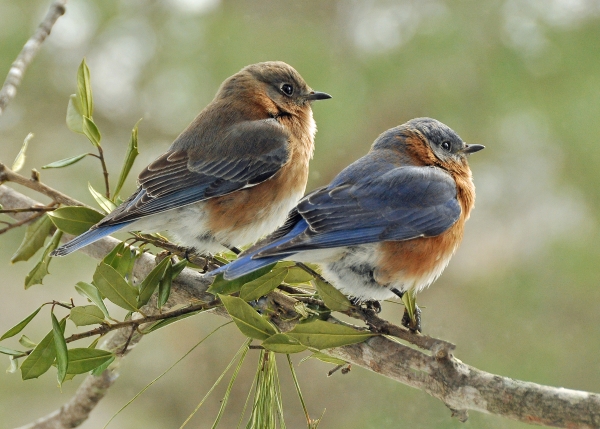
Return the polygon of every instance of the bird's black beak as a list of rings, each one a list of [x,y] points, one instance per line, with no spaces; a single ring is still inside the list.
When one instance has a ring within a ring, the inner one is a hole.
[[[307,100],[311,101],[320,100],[324,100],[332,98],[332,96],[326,93],[322,92],[315,91],[311,91],[306,97]]]
[[[465,144],[465,148],[462,151],[463,153],[470,154],[477,152],[485,148],[485,146],[477,144]]]

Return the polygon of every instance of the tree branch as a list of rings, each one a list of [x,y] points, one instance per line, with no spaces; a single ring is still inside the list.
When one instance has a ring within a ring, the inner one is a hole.
[[[600,428],[600,395],[586,392],[540,385],[491,374],[472,367],[455,358],[452,353],[453,346],[442,340],[428,339],[420,346],[431,346],[426,352],[417,350],[389,337],[377,336],[363,343],[327,350],[323,352],[407,385],[422,390],[444,402],[452,411],[453,415],[463,421],[467,419],[467,411],[471,409],[533,424],[567,428]],[[20,429],[72,428],[84,421],[95,405],[99,402],[118,374],[112,366],[101,377],[88,376],[68,403],[60,409]],[[168,307],[200,300],[208,303],[215,298],[206,292],[211,282],[191,269],[184,269],[174,282]],[[298,301],[291,296],[275,290],[268,296],[267,305],[274,310],[272,320],[283,332],[292,329],[298,318],[294,306]],[[5,186],[0,186],[0,203],[6,207],[19,206],[34,206],[37,202]],[[83,248],[83,252],[97,259],[104,257],[119,241],[109,237]],[[113,351],[121,350],[128,340],[132,329],[128,327],[116,331],[101,347]],[[393,335],[402,334],[404,328],[394,325],[367,312],[364,318],[378,330]],[[137,278],[144,278],[155,265],[155,258],[148,254],[143,254],[136,262],[134,273]],[[131,339],[127,352],[142,338],[136,331]],[[156,314],[156,307],[151,303],[143,310],[145,314]],[[221,307],[212,312],[224,316],[228,316]],[[24,213],[14,213],[15,218]]]
[[[50,7],[46,16],[39,26],[34,34],[25,44],[16,59],[12,64],[5,81],[0,91],[0,114],[1,116],[8,104],[15,96],[26,69],[37,53],[44,41],[50,33],[57,19],[65,13],[65,6],[68,0],[56,0]]]

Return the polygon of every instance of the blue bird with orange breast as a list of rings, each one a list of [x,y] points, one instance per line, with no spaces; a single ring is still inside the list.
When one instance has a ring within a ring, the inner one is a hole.
[[[215,252],[227,247],[251,243],[283,224],[287,214],[304,194],[308,176],[308,165],[313,153],[313,143],[316,127],[311,108],[312,101],[332,98],[328,94],[312,90],[294,68],[282,62],[265,62],[248,66],[224,81],[213,100],[177,138],[167,151],[144,169],[138,179],[139,187],[127,200],[88,231],[54,251],[53,256],[64,256],[118,230],[154,232],[169,231],[179,243],[193,248],[198,252]]]
[[[369,153],[343,170],[330,184],[307,194],[289,214],[286,223],[271,235],[240,255],[239,259],[214,271],[212,275],[223,273],[225,279],[234,279],[281,259],[315,263],[322,267],[323,276],[342,292],[360,301],[383,300],[410,291],[417,292],[430,285],[443,271],[462,240],[464,225],[474,205],[475,190],[466,156],[485,147],[481,145],[467,144],[451,129],[437,120],[426,118],[417,118],[383,133],[375,141]],[[416,320],[413,330],[420,330],[420,321]]]

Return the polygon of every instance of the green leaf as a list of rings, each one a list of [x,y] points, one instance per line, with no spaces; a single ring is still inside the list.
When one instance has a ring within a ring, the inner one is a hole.
[[[19,338],[19,343],[23,346],[29,349],[35,348],[38,345],[29,338],[25,335],[22,335],[20,339]]]
[[[71,310],[69,317],[76,326],[81,326],[97,324],[101,324],[105,322],[104,317],[104,313],[100,308],[95,305],[89,305],[85,306],[81,306],[75,307]]]
[[[84,153],[76,156],[56,161],[41,167],[43,169],[60,168],[68,166],[76,163],[87,156],[91,154],[88,153]]]
[[[171,272],[172,276],[172,280],[175,280],[187,265],[188,263],[187,259],[183,259],[172,265]]]
[[[39,312],[44,305],[38,307],[35,311],[28,316],[17,324],[11,328],[0,337],[0,341],[14,336],[21,332],[33,319]]]
[[[308,347],[320,350],[335,347],[362,342],[374,335],[364,331],[360,331],[347,326],[327,322],[319,320],[296,325],[291,331],[286,334],[296,339],[302,344]]]
[[[53,330],[51,330],[29,355],[21,365],[21,371],[22,379],[24,380],[36,378],[45,373],[52,365],[56,356],[56,351]],[[63,319],[58,323],[63,331],[66,324],[66,319]]]
[[[347,362],[341,359],[329,356],[323,353],[319,352],[316,352],[311,355],[303,359],[300,363],[304,362],[307,359],[315,358],[324,362],[336,365],[343,365],[347,364]]]
[[[23,355],[23,351],[20,351],[11,349],[1,346],[0,347],[0,353],[7,355],[14,356],[18,356]]]
[[[88,188],[91,194],[94,198],[103,211],[107,214],[113,211],[117,207],[114,203],[103,195],[94,189],[88,181]]]
[[[157,300],[157,308],[162,308],[166,303],[170,295],[171,288],[172,282],[172,267],[171,263],[170,258],[165,258],[169,260],[165,272],[162,278],[159,283],[159,288]]]
[[[265,340],[272,335],[276,334],[277,332],[274,326],[262,317],[247,303],[243,300],[237,297],[218,295],[219,298],[223,303],[227,311],[241,332],[248,337],[261,340]]]
[[[143,334],[147,334],[149,333],[165,327],[171,324],[200,313],[207,310],[198,310],[198,311],[187,313],[179,316],[161,320],[155,322],[142,330]]]
[[[54,343],[56,351],[56,356],[58,372],[57,373],[57,379],[60,386],[65,378],[67,369],[68,361],[68,356],[67,347],[64,336],[64,324],[62,327],[53,312],[51,312],[51,317],[53,329],[53,333]]]
[[[21,170],[24,164],[26,157],[26,151],[30,140],[34,137],[34,133],[29,133],[26,137],[18,154],[15,159],[11,168],[13,172],[17,172]]]
[[[221,294],[228,295],[240,291],[243,285],[256,279],[261,277],[272,270],[275,264],[270,265],[265,267],[231,281],[227,280],[224,280],[222,274],[219,274],[215,279],[212,285],[206,291],[214,295]]]
[[[75,286],[76,291],[83,296],[87,298],[97,306],[102,312],[106,318],[110,318],[108,311],[98,290],[94,285],[84,282],[78,282]]]
[[[147,304],[148,302],[165,273],[167,267],[170,263],[170,259],[168,257],[161,260],[159,264],[157,264],[142,282],[140,286],[139,293],[138,302],[137,306],[139,308]]]
[[[98,266],[93,276],[94,284],[105,297],[115,304],[129,311],[137,311],[137,291],[127,283],[127,281],[112,267],[102,262]]]
[[[91,374],[95,376],[98,376],[102,374],[115,359],[114,355],[102,364],[94,369]]]
[[[104,350],[85,348],[74,348],[68,351],[69,364],[66,370],[68,374],[80,374],[88,372],[104,364],[108,361],[112,359],[114,360],[114,354]]]
[[[78,94],[83,115],[89,117],[93,117],[93,98],[91,84],[90,71],[88,67],[84,58],[79,66],[77,74],[77,78]]]
[[[87,231],[91,227],[103,219],[104,215],[95,210],[86,207],[78,206],[72,206],[70,207],[63,207],[48,213],[52,221],[57,228],[66,233],[73,235],[79,235]]]
[[[350,309],[352,305],[348,298],[344,294],[328,283],[325,282],[318,278],[314,278],[314,280],[312,281],[316,288],[320,297],[328,308],[334,311],[346,311]]]
[[[114,193],[114,195],[118,195],[121,190],[124,183],[129,173],[136,158],[139,154],[138,147],[138,125],[141,120],[141,118],[133,128],[128,148],[124,159],[124,163],[122,168],[120,174]]]
[[[59,230],[57,230],[45,248],[41,260],[36,265],[28,274],[25,279],[25,289],[27,289],[33,285],[38,284],[42,284],[43,278],[49,273],[48,268],[51,258],[50,253],[57,248],[63,233]]]
[[[102,260],[108,265],[112,266],[121,276],[126,277],[130,275],[136,259],[138,255],[137,251],[123,242],[121,242]]]
[[[83,135],[83,116],[81,102],[76,94],[71,94],[69,100],[67,110],[66,121],[67,127],[72,131]]]
[[[96,147],[100,146],[101,136],[99,130],[93,120],[88,117],[84,115],[83,118],[83,133],[94,146]]]
[[[275,270],[257,279],[245,284],[241,289],[239,297],[245,301],[250,301],[255,300],[267,294],[271,291],[278,287],[287,275],[287,268],[279,270]]]
[[[274,335],[263,341],[261,345],[266,349],[278,353],[283,353],[287,354],[298,353],[303,351],[307,349],[307,347],[303,345],[296,339],[289,336],[285,334],[280,333]]]
[[[309,283],[314,277],[302,269],[298,267],[292,267],[288,269],[288,273],[284,281],[289,284],[296,284]]]
[[[53,226],[51,221],[47,214],[45,214],[27,227],[24,237],[22,242],[11,258],[11,264],[20,261],[26,261],[34,255],[39,249],[43,247],[44,243],[50,232]]]

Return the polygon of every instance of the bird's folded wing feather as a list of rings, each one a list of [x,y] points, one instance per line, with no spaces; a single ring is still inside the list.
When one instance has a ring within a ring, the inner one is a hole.
[[[262,242],[263,250],[259,250],[255,257],[259,257],[315,249],[349,246],[387,240],[399,241],[420,237],[435,236],[444,232],[458,220],[462,209],[458,201],[455,182],[449,174],[438,168],[409,166],[394,168],[370,179],[362,177],[355,183],[344,182],[318,190],[306,196],[299,204],[284,227],[288,226],[288,232],[300,223],[305,223],[306,228],[282,243],[280,239],[286,234],[276,232],[272,241],[279,240],[276,246],[270,246]]]
[[[133,221],[143,217],[222,195],[263,182],[273,176],[289,159],[289,135],[274,119],[242,122],[234,125],[224,133],[221,142],[211,142],[203,153],[191,152],[187,149],[174,146],[144,169],[138,179],[140,186],[132,196],[96,226],[101,226]]]

